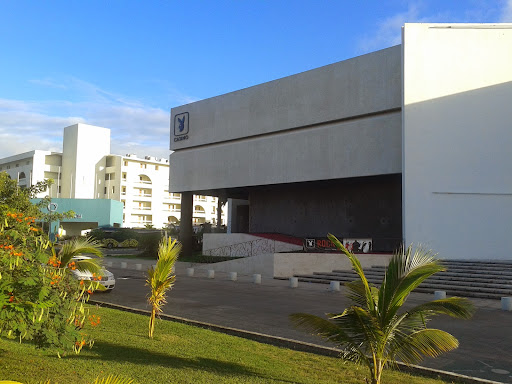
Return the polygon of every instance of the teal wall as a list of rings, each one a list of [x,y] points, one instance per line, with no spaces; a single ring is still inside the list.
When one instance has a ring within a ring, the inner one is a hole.
[[[50,201],[58,206],[57,207],[56,212],[63,213],[71,210],[75,212],[77,217],[62,220],[62,224],[67,223],[98,223],[98,226],[121,226],[123,221],[123,204],[119,201],[107,199],[78,199],[54,198]],[[45,213],[49,213],[46,207],[41,209]],[[32,199],[33,204],[41,200],[38,199]]]

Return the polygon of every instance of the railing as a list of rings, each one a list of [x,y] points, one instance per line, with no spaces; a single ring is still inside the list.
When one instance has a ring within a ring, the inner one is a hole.
[[[274,253],[275,251],[275,241],[267,239],[257,239],[251,241],[240,243],[230,245],[208,250],[203,251],[203,255],[212,256],[239,257],[248,257],[265,254]]]

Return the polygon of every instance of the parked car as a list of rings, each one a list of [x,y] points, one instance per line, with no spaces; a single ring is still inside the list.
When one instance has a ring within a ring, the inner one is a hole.
[[[115,286],[115,278],[113,273],[103,268],[100,275],[98,282],[106,288],[106,292],[110,292]],[[93,280],[93,276],[91,272],[87,271],[80,271],[77,269],[71,271],[78,280]],[[85,256],[77,256],[72,258],[73,261],[79,261],[84,260],[91,259],[91,257]]]

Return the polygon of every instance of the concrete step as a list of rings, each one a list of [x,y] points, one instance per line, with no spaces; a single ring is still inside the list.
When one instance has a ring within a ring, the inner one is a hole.
[[[503,275],[512,276],[512,268],[494,267],[478,266],[472,267],[460,265],[461,266],[447,266],[447,271],[438,273],[459,273],[478,274],[487,273],[495,275]],[[380,266],[373,266],[370,270],[376,271],[380,271],[384,272],[386,267]]]
[[[432,293],[437,290],[447,291],[447,295],[499,299],[503,296],[512,296],[512,262],[502,261],[485,261],[443,260],[443,264],[449,269],[444,272],[440,272],[432,276],[421,284],[415,291],[419,292]],[[297,275],[300,281],[304,282],[328,284],[332,281],[339,281],[343,283],[355,281],[359,278],[354,271],[346,270],[334,270],[330,272],[317,272],[307,275]],[[385,266],[374,266],[364,271],[368,280],[372,285],[379,286],[383,280],[386,268]]]
[[[465,286],[479,288],[495,288],[512,289],[512,281],[496,282],[495,280],[483,279],[471,279],[455,278],[439,276],[434,275],[424,282],[437,285],[448,285]],[[354,281],[358,279],[358,276],[354,273],[349,274],[329,273],[324,273],[316,272],[312,275],[296,275],[296,277],[305,277],[327,279],[342,281]],[[376,276],[372,276],[366,275],[367,279],[374,284],[379,284],[383,279]],[[457,285],[452,283],[457,282]]]
[[[471,284],[488,283],[492,283],[508,285],[512,285],[512,279],[507,276],[499,275],[473,274],[471,275],[445,272],[441,272],[434,275],[427,280],[432,281],[432,280],[449,281],[453,281],[466,282]],[[314,275],[318,274],[335,277],[340,276],[352,277],[354,279],[358,278],[356,273],[352,271],[334,271],[332,272],[315,272]],[[368,279],[369,278],[377,278],[381,280],[384,278],[384,273],[369,270],[364,272]]]
[[[452,269],[447,270],[449,271],[439,272],[433,276],[439,276],[452,277],[456,278],[462,276],[465,278],[480,278],[489,279],[508,280],[512,281],[512,271],[492,271],[478,270]],[[385,271],[383,268],[373,267],[364,271],[366,275],[371,276],[384,276]],[[352,272],[355,276],[355,272],[351,271],[341,270],[333,270],[332,273],[348,273]]]
[[[499,289],[495,288],[491,289],[485,288],[476,288],[460,286],[438,285],[433,285],[423,283],[413,291],[415,292],[430,293],[432,294],[438,290],[446,291],[448,296],[455,296],[470,297],[492,299],[500,300],[504,296],[512,296],[512,289]],[[332,281],[349,282],[349,280],[344,281],[342,280],[324,279],[313,277],[299,277],[299,282],[328,284]],[[378,286],[378,282],[368,281],[372,284]]]

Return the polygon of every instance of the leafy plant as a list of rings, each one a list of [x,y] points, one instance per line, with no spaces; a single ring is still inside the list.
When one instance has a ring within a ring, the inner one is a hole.
[[[107,238],[102,241],[102,244],[106,247],[110,249],[111,248],[116,248],[119,246],[119,242],[116,240],[112,238]]]
[[[154,258],[155,260],[158,256],[159,246],[161,242],[164,237],[161,232],[150,231],[152,232],[144,232],[139,234],[139,241],[138,248],[144,251],[141,256],[149,258]]]
[[[328,238],[350,259],[353,268],[359,277],[358,281],[346,284],[348,291],[348,296],[354,304],[339,314],[328,314],[328,319],[304,313],[291,314],[292,322],[297,326],[317,334],[341,346],[344,350],[342,356],[347,359],[365,364],[370,372],[372,384],[379,384],[385,367],[399,360],[407,364],[419,362],[424,356],[434,357],[458,347],[458,341],[454,336],[441,330],[427,328],[427,323],[434,315],[443,314],[459,318],[470,318],[473,312],[473,307],[470,301],[464,298],[454,297],[428,302],[417,306],[407,311],[400,311],[410,293],[427,278],[438,272],[445,270],[430,251],[417,249],[413,252],[412,247],[399,250],[392,258],[387,268],[383,282],[379,288],[370,285],[357,257],[346,249],[336,237],[329,233]]]
[[[34,193],[33,189],[17,189],[16,181],[8,179],[5,173],[0,173],[0,308],[0,335],[10,338],[17,338],[21,340],[31,340],[39,347],[55,347],[59,350],[73,350],[78,353],[84,345],[92,343],[82,331],[90,314],[84,308],[83,304],[99,284],[95,282],[81,283],[72,277],[71,269],[76,268],[85,268],[85,265],[71,261],[72,256],[82,252],[96,252],[88,247],[65,244],[58,253],[36,222],[41,213],[38,208],[29,202]],[[88,269],[95,268],[91,264]]]
[[[119,246],[127,248],[134,248],[138,247],[139,242],[135,239],[127,239],[123,241],[119,244]]]
[[[161,313],[163,305],[166,303],[166,292],[174,286],[175,279],[174,266],[181,250],[181,244],[170,238],[163,238],[159,244],[158,255],[158,259],[155,268],[151,267],[148,272],[148,278],[146,282],[151,288],[151,293],[148,301],[151,306],[151,312],[149,326],[149,337],[152,338],[154,333],[155,317]]]

